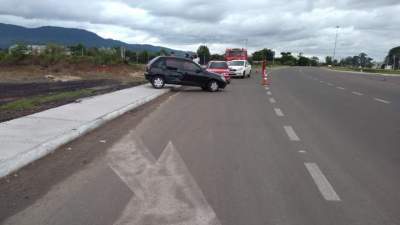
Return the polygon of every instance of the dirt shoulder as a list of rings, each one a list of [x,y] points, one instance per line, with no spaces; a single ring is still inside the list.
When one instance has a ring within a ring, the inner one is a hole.
[[[102,94],[114,91],[139,85],[145,83],[143,65],[121,65],[101,66],[86,64],[76,64],[72,65],[64,64],[45,67],[34,65],[12,66],[0,66],[0,122],[9,120],[73,102],[85,97]]]

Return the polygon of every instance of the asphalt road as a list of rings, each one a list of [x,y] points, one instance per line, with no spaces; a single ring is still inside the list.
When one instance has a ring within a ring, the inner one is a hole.
[[[262,224],[285,225],[301,224],[388,225],[400,224],[400,83],[398,78],[383,79],[379,77],[330,71],[317,68],[294,67],[274,70],[272,74],[272,85],[267,89],[260,85],[260,75],[255,74],[249,79],[234,79],[224,92],[208,93],[196,88],[184,88],[147,105],[126,115],[62,148],[54,154],[22,170],[17,174],[0,181],[0,221],[6,224],[209,224],[258,225]]]

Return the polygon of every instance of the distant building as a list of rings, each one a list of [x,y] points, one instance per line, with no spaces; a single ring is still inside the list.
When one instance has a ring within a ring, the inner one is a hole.
[[[34,55],[39,55],[45,52],[46,50],[46,45],[28,45],[27,47],[31,54]]]

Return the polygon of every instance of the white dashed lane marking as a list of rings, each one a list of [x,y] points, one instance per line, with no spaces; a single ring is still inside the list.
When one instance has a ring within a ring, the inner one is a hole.
[[[272,98],[269,98],[270,103],[276,103],[276,100],[275,99],[271,97]]]
[[[267,95],[271,95],[273,94],[269,91],[268,90]]]
[[[359,92],[353,91],[352,94],[359,96],[365,95],[364,94]]]
[[[389,101],[382,99],[378,98],[374,98],[374,100],[382,103],[389,104],[390,104],[390,101]]]
[[[274,108],[274,110],[277,116],[282,117],[284,116],[283,111],[282,113],[281,109],[277,108]]]
[[[307,169],[314,181],[323,197],[328,201],[341,201],[340,197],[338,195],[335,191],[332,186],[319,168],[317,164],[315,163],[304,163]]]
[[[297,135],[294,130],[291,126],[284,126],[284,129],[288,136],[291,141],[300,141],[300,139]]]
[[[344,89],[346,88],[338,86],[338,87],[335,88],[342,90],[346,90]]]

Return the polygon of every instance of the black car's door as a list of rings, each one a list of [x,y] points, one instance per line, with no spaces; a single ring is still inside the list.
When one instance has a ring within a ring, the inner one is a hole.
[[[200,66],[193,62],[185,60],[183,64],[184,78],[184,83],[186,83],[188,85],[200,86],[204,85],[207,81],[208,80],[207,76],[204,75],[203,71]]]
[[[165,61],[165,69],[166,73],[165,75],[166,83],[177,84],[183,84],[184,77],[185,75],[183,69],[183,61],[175,58],[167,58]]]

